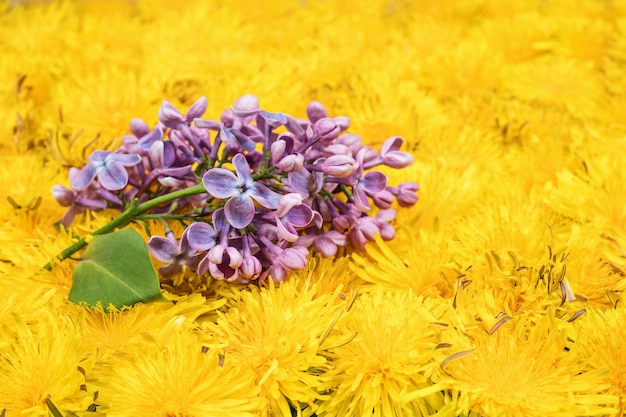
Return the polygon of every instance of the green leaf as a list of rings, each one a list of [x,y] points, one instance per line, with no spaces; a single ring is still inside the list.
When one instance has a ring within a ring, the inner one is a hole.
[[[140,235],[132,229],[124,229],[117,232],[95,236],[84,252],[82,257],[73,273],[73,283],[69,295],[69,301],[79,304],[85,303],[92,307],[96,307],[100,303],[106,310],[110,303],[118,309],[124,306],[131,306],[140,302],[157,301],[166,301],[165,297],[161,294],[158,277],[151,263],[146,244]]]

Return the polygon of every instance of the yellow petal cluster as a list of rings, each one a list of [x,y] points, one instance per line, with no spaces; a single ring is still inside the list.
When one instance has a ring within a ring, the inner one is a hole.
[[[273,1],[231,0],[0,0],[0,365],[0,413],[5,416],[48,416],[51,403],[65,415],[194,417],[203,416],[567,416],[626,416],[624,294],[626,283],[626,5],[623,1],[575,0],[341,0]],[[255,288],[225,284],[191,274],[161,283],[171,303],[148,304],[118,311],[87,310],[67,302],[74,260],[69,260],[47,272],[40,268],[75,239],[107,223],[116,213],[108,211],[79,216],[68,231],[54,227],[65,211],[51,198],[52,185],[68,185],[68,167],[83,165],[92,150],[117,147],[134,116],[154,125],[161,100],[185,107],[204,94],[209,100],[207,114],[216,117],[238,97],[250,93],[257,95],[264,109],[302,116],[310,99],[324,103],[331,114],[350,116],[353,131],[376,150],[391,135],[402,135],[416,163],[403,171],[385,170],[391,183],[418,181],[420,200],[413,208],[398,208],[395,240],[371,243],[366,252],[329,259],[312,256],[308,269],[291,275],[281,287]]]

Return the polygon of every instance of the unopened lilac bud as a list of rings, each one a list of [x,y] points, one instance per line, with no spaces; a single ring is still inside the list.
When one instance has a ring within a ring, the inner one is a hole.
[[[191,105],[185,116],[185,121],[190,122],[197,118],[201,117],[206,111],[208,104],[207,97],[202,96]]]
[[[341,127],[333,119],[327,118],[323,118],[316,121],[313,126],[315,133],[319,136],[322,141],[330,141],[338,137],[338,136],[341,131]]]
[[[378,208],[382,209],[386,209],[390,208],[394,200],[394,195],[388,190],[386,189],[381,191],[372,197],[374,203]]]
[[[250,116],[256,114],[259,110],[259,102],[257,97],[251,94],[247,94],[237,99],[232,107],[233,114],[238,117],[245,117]]]
[[[281,254],[281,263],[288,269],[293,271],[303,269],[307,266],[307,261],[308,251],[305,247],[299,246],[288,248]]]
[[[334,142],[330,145],[324,148],[324,152],[329,155],[346,155],[351,156],[352,154],[350,150],[346,145]]]
[[[317,122],[320,119],[327,117],[327,112],[325,108],[321,103],[316,101],[312,101],[307,107],[306,111],[308,119],[313,123]]]
[[[295,154],[291,154],[286,156],[276,163],[277,168],[284,172],[294,172],[298,171],[303,167],[304,163],[304,156],[299,153]]]
[[[68,207],[72,205],[74,201],[74,192],[61,185],[54,185],[52,189],[52,193],[54,198],[60,205],[64,207]]]
[[[332,220],[333,228],[340,233],[344,234],[350,231],[355,225],[355,221],[351,216],[343,215],[336,216]]]
[[[413,156],[409,153],[398,151],[387,152],[383,157],[383,164],[393,168],[399,169],[404,168],[413,164],[414,160]]]
[[[262,265],[260,261],[254,256],[245,256],[239,268],[240,275],[248,279],[254,279],[258,278],[262,271]]]
[[[350,176],[354,171],[356,167],[356,161],[352,157],[345,155],[334,155],[329,157],[323,162],[322,167],[322,171],[327,174],[339,178],[345,178]]]
[[[359,135],[355,134],[348,133],[340,136],[335,142],[341,144],[345,145],[350,149],[352,156],[356,155],[362,146],[362,140]]]
[[[397,192],[396,197],[398,204],[402,207],[410,207],[414,205],[418,201],[418,197],[417,192],[419,188],[418,184],[411,182],[407,182],[400,184],[397,188]]]
[[[284,154],[284,153],[286,149],[286,141],[282,139],[278,139],[271,144],[270,151],[272,161],[276,162],[280,160]]]
[[[184,119],[181,113],[170,103],[164,99],[162,105],[158,112],[158,117],[161,122],[167,127],[174,129],[178,128],[180,124],[184,123]]]
[[[379,233],[382,239],[386,241],[393,240],[395,237],[395,230],[393,226],[388,223],[381,223],[377,226],[379,226]]]
[[[133,118],[130,123],[130,129],[133,134],[138,138],[140,138],[144,136],[150,132],[150,128],[146,122],[138,118]]]
[[[340,127],[341,131],[343,131],[349,128],[350,124],[350,120],[348,117],[344,116],[338,116],[334,118],[335,123]]]

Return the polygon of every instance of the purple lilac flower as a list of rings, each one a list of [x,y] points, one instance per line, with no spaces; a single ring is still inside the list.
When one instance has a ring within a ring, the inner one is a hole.
[[[141,203],[202,183],[205,190],[154,207],[150,212],[154,216],[166,213],[188,225],[179,241],[169,232],[166,237],[153,236],[147,245],[155,258],[170,264],[160,270],[162,275],[180,274],[185,268],[231,282],[263,281],[269,277],[280,283],[289,272],[307,267],[308,247],[325,256],[335,256],[340,246],[362,251],[377,233],[384,239],[391,239],[396,234],[392,222],[396,214],[392,206],[408,207],[416,203],[418,187],[413,181],[389,186],[387,176],[373,168],[383,165],[393,168],[403,168],[413,163],[413,155],[400,151],[404,139],[398,136],[387,139],[379,152],[364,145],[360,135],[346,132],[351,122],[346,116],[331,116],[321,102],[311,102],[306,109],[307,119],[298,119],[284,113],[261,110],[257,97],[248,94],[241,97],[216,120],[201,119],[207,108],[207,99],[201,96],[184,115],[165,99],[158,112],[159,123],[152,128],[144,120],[132,119],[130,125],[131,134],[124,136],[122,145],[117,151],[95,151],[82,169],[72,168],[70,174],[71,190],[59,185],[52,188],[55,199],[69,209],[61,222],[67,227],[77,213],[111,207],[124,210],[134,201]],[[372,202],[380,211],[372,214]]]
[[[280,195],[259,181],[254,181],[251,174],[250,167],[244,155],[239,153],[234,156],[232,160],[237,176],[225,168],[213,168],[206,172],[202,179],[203,185],[212,196],[222,199],[228,199],[224,207],[226,218],[230,224],[236,228],[241,229],[249,225],[254,217],[255,211],[254,200],[264,207],[273,210],[277,207]]]
[[[73,189],[79,191],[86,189],[97,176],[100,184],[103,188],[114,191],[123,189],[128,184],[128,173],[125,168],[131,166],[138,164],[141,160],[140,155],[122,154],[115,153],[108,151],[94,151],[89,158],[89,163],[84,166],[72,180],[71,183]]]
[[[167,233],[167,237],[156,236],[152,236],[147,243],[148,248],[151,254],[157,259],[169,264],[160,268],[159,271],[162,276],[168,278],[181,275],[186,267],[195,272],[200,256],[196,252],[189,244],[187,230],[182,234],[180,244],[172,232]]]

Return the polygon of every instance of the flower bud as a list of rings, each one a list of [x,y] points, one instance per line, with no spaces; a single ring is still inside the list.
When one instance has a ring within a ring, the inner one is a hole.
[[[345,155],[352,156],[352,154],[350,150],[346,145],[338,143],[335,142],[328,146],[324,148],[325,153],[329,155]]]
[[[333,228],[340,233],[344,234],[350,232],[355,225],[356,224],[353,218],[349,216],[345,215],[340,215],[332,219]]]
[[[343,135],[339,137],[335,143],[343,144],[348,147],[352,155],[356,155],[362,146],[362,140],[359,135],[355,134],[348,133]]]
[[[419,188],[418,184],[411,182],[407,182],[400,184],[397,188],[397,192],[396,197],[398,204],[402,207],[410,207],[414,205],[418,201],[418,197],[417,192]]]
[[[411,165],[415,161],[412,155],[408,153],[399,151],[393,151],[386,153],[383,157],[383,164],[393,168],[399,169],[404,168]]]
[[[356,161],[352,157],[345,155],[333,155],[328,158],[323,162],[322,167],[322,171],[327,174],[339,178],[345,178],[350,176],[354,171],[356,167]]]
[[[324,106],[320,103],[316,101],[312,101],[307,107],[306,111],[308,119],[313,123],[317,122],[320,119],[327,117],[327,112]]]
[[[130,129],[133,134],[138,138],[140,138],[150,132],[150,129],[146,122],[138,118],[133,118],[130,123]]]
[[[281,262],[284,267],[289,270],[293,271],[303,269],[307,266],[308,249],[301,246],[298,246],[285,249],[281,255]]]
[[[315,132],[320,138],[323,141],[330,141],[338,137],[339,133],[341,132],[341,128],[333,119],[327,118],[321,118],[314,123],[313,128]]]
[[[262,271],[262,265],[260,261],[254,256],[245,256],[239,268],[239,272],[242,277],[249,279],[255,279],[259,276]]]
[[[52,188],[52,194],[54,198],[60,205],[64,207],[68,207],[72,205],[74,201],[74,192],[61,185],[56,184]]]
[[[286,141],[282,139],[278,139],[271,144],[270,151],[272,161],[275,163],[281,159],[286,149]]]
[[[259,102],[257,97],[251,94],[246,94],[236,100],[232,108],[233,114],[238,117],[245,117],[250,116],[256,114],[259,110]]]
[[[281,159],[276,165],[281,171],[286,172],[292,172],[299,171],[303,167],[304,163],[304,157],[301,153],[294,154],[288,155]]]
[[[340,127],[341,131],[343,131],[349,128],[350,124],[350,120],[348,117],[344,116],[338,116],[334,118],[336,125]]]
[[[180,124],[184,123],[184,119],[181,113],[170,103],[166,100],[163,100],[162,106],[160,108],[158,112],[158,117],[161,122],[167,127],[174,129],[178,128]]]
[[[202,96],[191,105],[187,112],[185,116],[185,121],[190,122],[197,118],[201,117],[206,111],[208,104],[207,97]]]
[[[390,208],[393,203],[394,199],[393,193],[386,189],[379,192],[371,198],[376,206],[381,209],[386,209]]]

